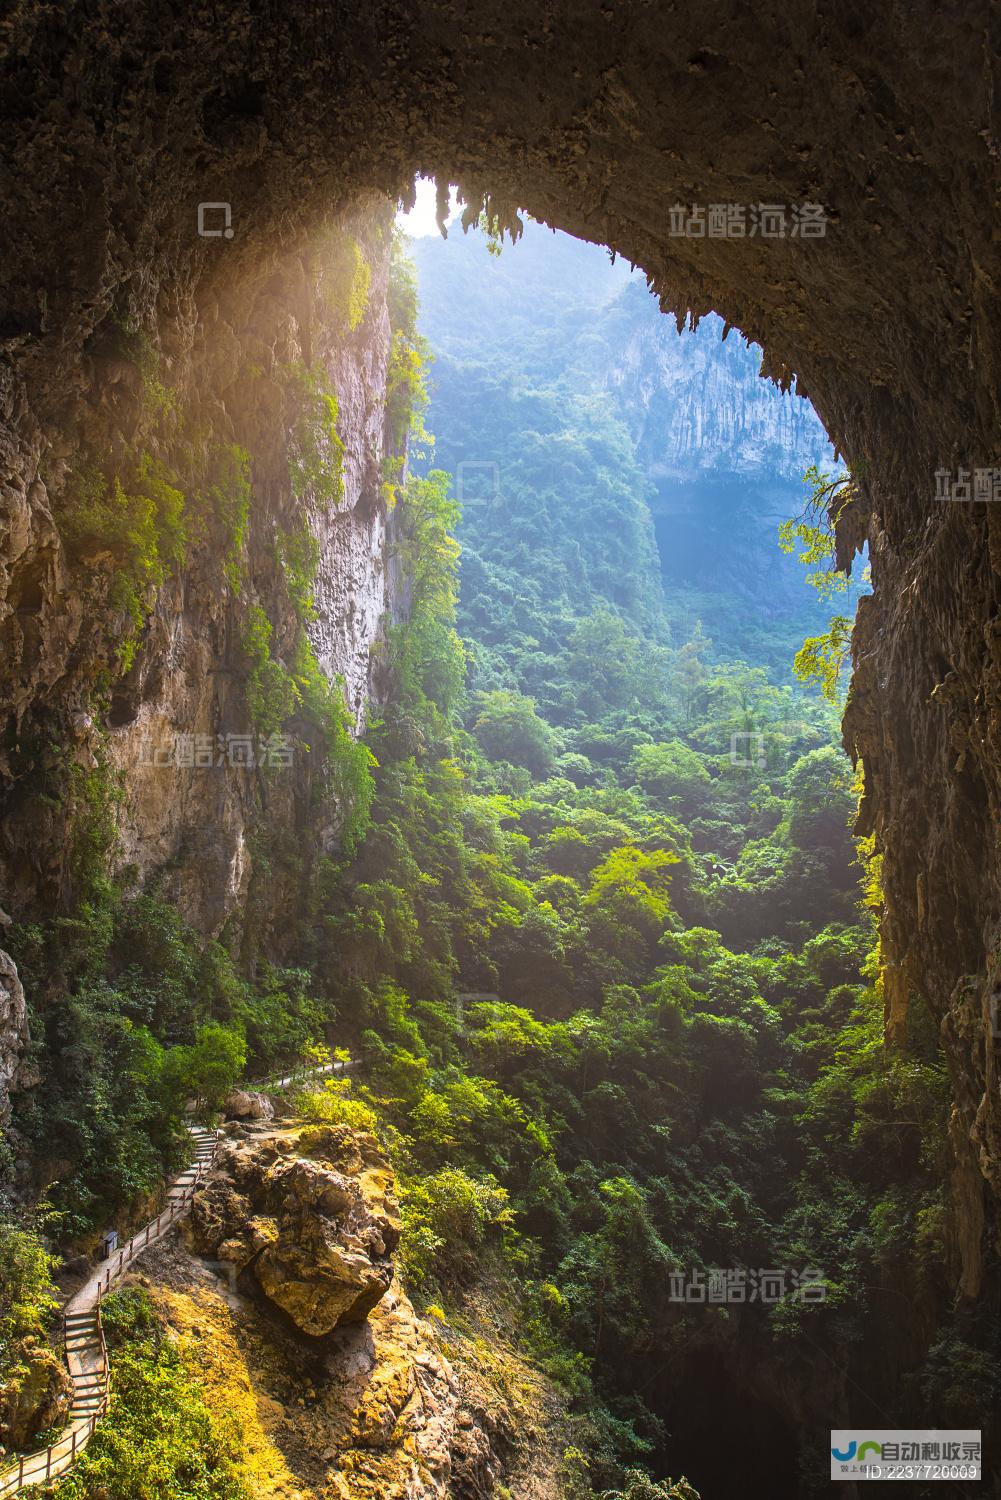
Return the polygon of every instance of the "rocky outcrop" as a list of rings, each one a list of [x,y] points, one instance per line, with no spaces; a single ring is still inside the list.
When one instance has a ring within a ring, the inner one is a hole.
[[[224,1111],[227,1118],[242,1120],[269,1120],[274,1118],[275,1112],[274,1104],[267,1094],[251,1090],[234,1089],[225,1101]]]
[[[478,1416],[464,1402],[468,1381],[458,1377],[394,1277],[392,1258],[401,1231],[391,1170],[374,1137],[341,1125],[233,1139],[220,1149],[214,1171],[196,1197],[186,1233],[195,1254],[234,1269],[234,1289],[250,1289],[287,1315],[290,1327],[323,1343],[323,1374],[307,1382],[309,1412],[293,1418],[298,1443],[310,1454],[310,1475],[325,1500],[444,1500],[447,1495],[473,1500],[492,1494],[500,1466],[493,1438],[498,1425],[477,1387]],[[258,1403],[272,1422],[288,1409],[269,1399]]]
[[[257,1500],[482,1500],[508,1492],[522,1500],[554,1500],[564,1492],[559,1480],[560,1461],[571,1436],[562,1396],[508,1343],[509,1308],[501,1304],[490,1314],[471,1306],[465,1310],[461,1329],[418,1314],[397,1279],[363,1322],[344,1324],[323,1340],[305,1339],[289,1320],[279,1320],[242,1278],[236,1287],[219,1263],[190,1257],[168,1236],[142,1258],[138,1270],[175,1335],[194,1356],[203,1393],[211,1408],[240,1424],[246,1480]]]
[[[16,966],[9,954],[0,949],[0,1129],[7,1124],[10,1116],[10,1092],[17,1087],[23,1073],[22,1054],[29,1040],[26,1001]]]
[[[238,1272],[251,1271],[260,1290],[304,1332],[312,1336],[329,1335],[338,1325],[362,1321],[387,1292],[393,1275],[392,1258],[401,1230],[390,1168],[372,1136],[343,1127],[326,1127],[228,1143],[220,1149],[215,1171],[197,1197],[191,1215],[192,1243],[197,1252],[231,1263]]]
[[[5,1365],[14,1372],[8,1381],[0,1384],[0,1437],[5,1447],[16,1452],[31,1449],[38,1434],[61,1425],[69,1411],[72,1387],[64,1362],[59,1353],[37,1336],[29,1335],[19,1340],[5,1355]]]
[[[328,1421],[326,1455],[330,1466],[324,1500],[377,1500],[389,1496],[418,1496],[425,1500],[453,1495],[472,1500],[492,1493],[497,1464],[489,1436],[464,1407],[455,1372],[439,1350],[428,1326],[417,1317],[408,1298],[396,1284],[379,1307],[365,1342],[352,1338],[332,1354],[328,1367],[337,1397],[325,1407]]]

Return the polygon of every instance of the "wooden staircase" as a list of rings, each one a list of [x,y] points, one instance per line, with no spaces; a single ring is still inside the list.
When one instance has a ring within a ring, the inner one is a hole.
[[[105,1268],[99,1268],[66,1304],[64,1315],[65,1356],[72,1385],[72,1399],[65,1433],[45,1450],[23,1456],[0,1473],[0,1497],[11,1496],[27,1486],[41,1484],[69,1469],[89,1440],[109,1404],[110,1370],[101,1317],[101,1299],[134,1259],[159,1238],[189,1209],[197,1186],[211,1168],[217,1145],[217,1134],[199,1127],[188,1127],[195,1154],[191,1164],[168,1185],[166,1204],[162,1212],[112,1255]]]

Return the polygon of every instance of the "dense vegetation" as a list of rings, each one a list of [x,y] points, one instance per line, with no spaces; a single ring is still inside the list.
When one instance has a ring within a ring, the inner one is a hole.
[[[848,832],[859,789],[836,741],[837,706],[767,666],[771,654],[714,645],[712,611],[680,637],[665,612],[642,475],[616,416],[533,375],[535,390],[515,392],[517,348],[461,375],[474,452],[502,455],[503,504],[466,494],[460,586],[457,503],[428,450],[411,479],[393,474],[398,543],[412,587],[410,617],[388,636],[389,701],[367,733],[370,780],[342,854],[312,863],[288,963],[236,962],[226,941],[201,944],[153,893],[128,901],[99,878],[114,820],[97,783],[80,787],[87,896],[73,917],[21,934],[18,955],[30,993],[47,998],[46,1083],[19,1121],[38,1151],[55,1129],[69,1168],[52,1174],[50,1211],[67,1239],[149,1191],[170,1159],[183,1100],[194,1092],[211,1109],[235,1077],[296,1058],[319,1036],[348,1045],[365,1066],[353,1083],[333,1082],[303,1103],[312,1116],[374,1127],[387,1139],[400,1175],[406,1227],[401,1266],[413,1295],[447,1323],[474,1284],[503,1284],[515,1297],[519,1338],[565,1391],[576,1434],[563,1462],[571,1500],[684,1498],[689,1488],[644,1475],[681,1474],[722,1493],[734,1461],[712,1438],[724,1429],[743,1466],[771,1457],[777,1495],[822,1493],[828,1427],[891,1410],[899,1425],[973,1425],[1001,1392],[989,1331],[946,1316],[945,1079],[932,1024],[917,1009],[906,1051],[885,1052],[873,913],[879,904],[878,865]],[[230,1497],[232,1452],[186,1382],[183,1353],[164,1346],[140,1306],[122,1305],[122,1418],[89,1454],[72,1494],[120,1493],[107,1477],[154,1396],[171,1411],[134,1452],[163,1477],[161,1446],[195,1436],[203,1460],[189,1493]],[[712,1269],[813,1271],[812,1292],[737,1303],[672,1301],[672,1273],[707,1278]],[[397,355],[408,408],[420,401],[422,353],[413,328],[413,282],[399,270]],[[273,868],[292,857],[276,837],[257,852]]]
[[[200,1386],[197,1354],[185,1341],[170,1336],[145,1289],[133,1285],[111,1295],[104,1301],[103,1320],[114,1370],[115,1396],[109,1413],[73,1470],[57,1487],[61,1500],[89,1500],[98,1494],[106,1500],[159,1500],[168,1495],[184,1496],[186,1500],[251,1500],[252,1491],[241,1475],[243,1441],[236,1419],[211,1413]]]

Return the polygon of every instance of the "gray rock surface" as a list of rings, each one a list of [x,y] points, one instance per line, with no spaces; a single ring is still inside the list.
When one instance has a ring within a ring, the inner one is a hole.
[[[22,1054],[29,1041],[27,1010],[24,992],[15,963],[7,952],[0,948],[0,1126],[6,1125],[10,1116],[10,1094],[21,1082],[25,1082]]]

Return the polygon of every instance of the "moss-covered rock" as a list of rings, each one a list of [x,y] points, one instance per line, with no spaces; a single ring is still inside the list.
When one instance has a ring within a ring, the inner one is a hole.
[[[339,1324],[362,1321],[387,1292],[393,1275],[392,1255],[400,1238],[401,1224],[393,1192],[393,1174],[371,1135],[338,1127],[306,1131],[304,1140],[294,1132],[230,1143],[220,1153],[217,1169],[196,1199],[190,1226],[195,1249],[252,1272],[261,1290],[307,1335],[329,1335]]]
[[[9,1374],[0,1386],[0,1438],[8,1449],[19,1450],[30,1449],[37,1434],[62,1423],[69,1409],[71,1385],[63,1360],[54,1348],[37,1335],[26,1335],[13,1346],[6,1364]]]

